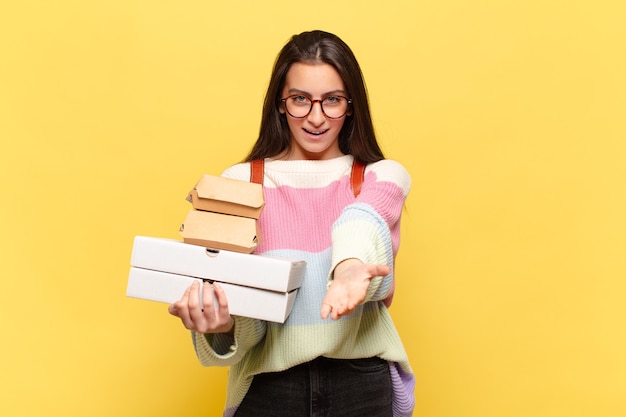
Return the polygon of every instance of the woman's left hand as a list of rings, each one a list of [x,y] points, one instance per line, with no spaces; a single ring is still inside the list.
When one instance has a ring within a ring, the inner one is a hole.
[[[322,303],[321,312],[321,318],[325,320],[330,316],[334,321],[345,315],[351,314],[358,305],[364,302],[368,287],[371,279],[377,276],[384,276],[390,274],[390,269],[387,265],[381,264],[366,264],[357,259],[347,259],[336,266],[334,273],[334,278],[330,286]]]

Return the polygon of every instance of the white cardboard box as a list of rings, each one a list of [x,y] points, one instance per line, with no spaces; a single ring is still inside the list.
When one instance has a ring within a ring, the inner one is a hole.
[[[214,250],[170,239],[140,236],[136,235],[131,258],[131,266],[175,274],[264,289],[278,292],[287,293],[301,286],[306,262],[268,256],[242,253],[221,250]]]
[[[275,322],[283,323],[290,314],[298,289],[288,292],[277,292],[224,283],[220,283],[228,300],[230,314]],[[140,268],[132,267],[130,269],[126,296],[168,303],[172,303],[180,299],[187,288],[195,281],[201,281],[201,279],[187,276]]]

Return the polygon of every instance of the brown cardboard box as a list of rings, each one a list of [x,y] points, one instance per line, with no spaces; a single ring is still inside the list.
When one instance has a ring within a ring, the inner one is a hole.
[[[252,253],[260,242],[260,235],[257,220],[253,218],[196,210],[190,210],[180,229],[184,242],[209,248],[220,249],[244,253]]]
[[[254,183],[205,174],[200,179],[193,190],[189,194],[187,199],[191,202],[194,209],[258,219],[264,205],[264,199],[262,185]]]

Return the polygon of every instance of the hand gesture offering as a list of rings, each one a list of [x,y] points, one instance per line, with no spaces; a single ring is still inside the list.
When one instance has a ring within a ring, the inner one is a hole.
[[[217,283],[211,284],[207,282],[202,283],[194,282],[185,292],[180,300],[170,305],[168,309],[169,313],[180,318],[187,329],[202,333],[228,333],[233,331],[234,324],[234,320],[229,313],[227,298],[221,286]],[[200,285],[203,285],[202,300],[200,297]],[[216,299],[218,306],[214,305]]]
[[[357,259],[347,259],[335,267],[334,278],[330,286],[322,303],[321,312],[322,319],[326,319],[330,316],[334,321],[343,316],[351,314],[358,305],[364,302],[368,287],[371,279],[377,276],[384,276],[390,274],[390,269],[387,265],[381,264],[366,264]]]

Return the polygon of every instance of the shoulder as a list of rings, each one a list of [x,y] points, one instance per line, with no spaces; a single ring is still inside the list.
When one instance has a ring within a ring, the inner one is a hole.
[[[246,162],[247,163],[239,163],[231,166],[222,172],[221,176],[228,178],[244,181],[250,181],[250,163]]]
[[[381,160],[367,165],[365,173],[366,173],[366,181],[368,173],[375,173],[375,181],[390,182],[395,184],[402,188],[405,194],[407,194],[411,185],[411,177],[409,173],[402,164],[394,160],[386,159]]]

